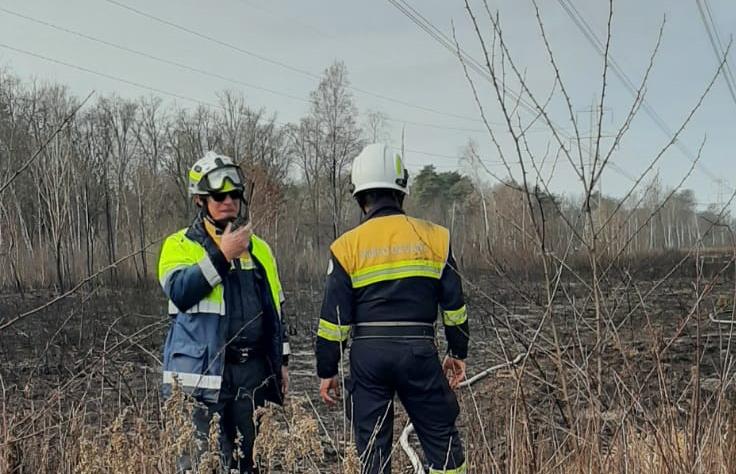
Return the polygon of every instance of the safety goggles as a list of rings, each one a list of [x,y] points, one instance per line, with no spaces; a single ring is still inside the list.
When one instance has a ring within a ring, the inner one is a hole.
[[[211,191],[216,191],[221,189],[224,187],[226,180],[229,180],[234,186],[242,188],[242,180],[238,168],[231,166],[225,166],[227,167],[218,168],[207,174],[204,178],[206,181],[207,189]]]
[[[238,200],[242,197],[243,191],[239,189],[223,193],[210,193],[209,195],[214,201],[219,202],[223,202],[228,196],[234,201]]]

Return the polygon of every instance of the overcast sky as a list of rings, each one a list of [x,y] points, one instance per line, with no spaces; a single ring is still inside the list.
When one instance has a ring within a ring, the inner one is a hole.
[[[308,112],[308,98],[325,68],[336,59],[345,61],[359,112],[378,110],[388,115],[392,144],[399,145],[402,125],[406,128],[406,158],[411,171],[431,162],[440,170],[462,169],[456,158],[469,138],[476,140],[490,170],[502,178],[507,175],[482,123],[473,95],[458,59],[423,31],[389,1],[328,0],[296,1],[221,0],[216,2],[188,0],[0,0],[0,64],[21,77],[54,81],[68,85],[74,93],[83,97],[91,90],[128,97],[151,95],[154,88],[167,102],[190,107],[197,101],[216,103],[218,90],[241,90],[250,105],[276,114],[279,122],[294,122]],[[638,84],[647,66],[662,19],[666,17],[663,40],[646,90],[648,111],[676,131],[706,87],[718,64],[695,0],[615,0],[611,56],[629,78]],[[687,172],[702,140],[706,138],[700,165],[684,185],[695,190],[701,203],[727,198],[736,183],[736,164],[733,151],[736,128],[736,101],[720,77],[682,136],[682,145],[666,153],[656,169],[664,185],[676,185]],[[570,1],[538,0],[546,30],[583,133],[588,135],[588,110],[600,94],[602,59],[562,6]],[[544,101],[555,83],[530,0],[489,1],[490,10],[498,12],[507,44],[533,92]],[[621,196],[669,138],[643,109],[614,155],[614,168],[604,174],[603,192]],[[463,50],[480,61],[483,53],[462,0],[406,0],[427,20],[450,36],[453,23]],[[537,124],[530,135],[529,145],[538,157],[551,152],[541,171],[552,176],[554,192],[579,193],[572,169],[561,159],[555,162],[556,144],[549,132]],[[603,132],[613,134],[623,122],[634,98],[619,79],[609,70]],[[473,72],[482,103],[505,152],[515,158],[489,83]],[[733,0],[709,0],[708,6],[724,46],[736,30],[736,7]],[[597,37],[605,38],[609,2],[571,0]],[[194,72],[55,29],[48,24],[191,67],[206,70],[218,78]],[[558,94],[549,104],[552,119],[570,134],[571,125]],[[481,2],[471,1],[485,34],[491,33],[490,23]],[[106,77],[47,60],[52,59],[110,76]],[[728,60],[736,74],[736,56],[731,52]],[[522,110],[521,119],[527,122],[533,117]],[[495,178],[482,172],[482,178],[492,182]],[[16,14],[47,23],[43,25]]]

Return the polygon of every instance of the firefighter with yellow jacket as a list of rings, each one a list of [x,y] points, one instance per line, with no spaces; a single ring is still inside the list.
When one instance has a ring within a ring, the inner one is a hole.
[[[338,366],[344,344],[351,338],[350,375],[345,382],[356,442],[365,473],[390,473],[395,395],[399,398],[415,427],[431,473],[461,474],[467,472],[463,447],[455,422],[460,410],[453,389],[464,379],[468,342],[468,323],[461,283],[451,249],[448,229],[430,222],[406,216],[402,208],[404,197],[407,193],[408,173],[400,156],[383,144],[370,144],[353,160],[351,176],[354,195],[364,214],[362,224],[340,236],[332,245],[316,344],[317,372],[321,380],[320,395],[327,404],[334,405],[338,394]],[[442,315],[449,350],[441,365],[435,342],[434,325],[439,308]]]

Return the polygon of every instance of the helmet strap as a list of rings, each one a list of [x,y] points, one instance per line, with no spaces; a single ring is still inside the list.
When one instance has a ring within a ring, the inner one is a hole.
[[[233,221],[238,223],[238,226],[242,225],[246,225],[249,221],[249,202],[245,199],[244,195],[241,195],[240,200],[240,204],[239,208],[238,215]]]

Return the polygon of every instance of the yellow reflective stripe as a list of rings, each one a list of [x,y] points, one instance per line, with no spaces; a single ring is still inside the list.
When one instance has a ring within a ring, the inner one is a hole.
[[[429,474],[467,474],[467,469],[465,461],[461,466],[453,469],[438,469],[430,468]]]
[[[330,322],[324,319],[320,319],[317,336],[329,341],[338,342],[342,342],[348,340],[350,329],[350,325],[338,325]]]
[[[456,310],[443,310],[443,321],[446,326],[455,326],[459,325],[463,323],[467,320],[467,314],[466,307],[464,304],[462,307]]]
[[[372,266],[358,271],[351,274],[351,279],[353,288],[360,288],[377,282],[412,277],[425,277],[437,279],[441,278],[443,263],[429,260],[405,260]]]
[[[281,314],[282,292],[282,288],[278,273],[276,261],[270,248],[267,243],[254,234],[251,238],[251,253],[253,257],[259,261],[265,270],[271,293],[272,298],[279,315]]]

